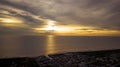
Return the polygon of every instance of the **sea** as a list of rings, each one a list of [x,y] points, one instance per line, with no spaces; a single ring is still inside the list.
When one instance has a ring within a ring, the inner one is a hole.
[[[120,49],[120,37],[114,36],[58,36],[50,35],[46,35],[44,36],[0,36],[0,58],[4,58],[8,57],[6,58],[19,57],[36,57],[42,55],[57,54],[71,52],[81,52],[90,51],[107,50]]]

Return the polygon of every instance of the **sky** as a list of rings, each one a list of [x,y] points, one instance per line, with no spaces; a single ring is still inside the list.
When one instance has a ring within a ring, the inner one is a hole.
[[[43,34],[50,29],[51,29],[50,26],[52,26],[51,23],[54,23],[55,28],[54,26],[55,34],[58,35],[73,35],[90,36],[94,36],[92,35],[101,36],[119,36],[120,34],[120,19],[119,21],[120,15],[120,8],[119,10],[120,4],[120,0],[0,0],[0,35],[10,35],[14,34],[26,35],[37,35],[43,33]],[[49,29],[47,29],[48,27]]]

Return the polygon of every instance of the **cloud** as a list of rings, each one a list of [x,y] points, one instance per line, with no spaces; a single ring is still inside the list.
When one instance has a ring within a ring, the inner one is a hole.
[[[31,0],[27,0],[23,2],[28,4],[25,6],[29,6],[37,9],[36,10],[36,11],[38,15],[43,16],[48,18],[53,19],[62,23],[75,24],[95,26],[102,27],[104,26],[113,28],[116,27],[119,29],[120,21],[119,19],[120,15],[120,9],[119,11],[120,4],[119,6],[120,1],[118,0],[115,1],[111,0]],[[21,3],[24,1],[17,0],[17,2]],[[10,0],[13,2],[14,2],[14,0]]]
[[[22,8],[24,7],[19,4],[13,3],[12,3],[6,0],[3,1],[0,1],[0,19],[1,17],[0,24],[0,34],[17,34],[15,35],[20,34],[24,34],[22,35],[27,34],[34,34],[38,33],[33,31],[35,30],[31,29],[38,26],[40,26],[45,22],[41,21],[44,19],[40,18],[36,18],[39,16],[37,16],[32,12],[30,12],[34,9],[30,8],[31,11],[27,10],[25,9],[27,8]],[[5,22],[1,20],[3,19],[7,21],[8,17],[9,19],[12,18],[14,19],[11,21],[18,22],[15,20],[19,20],[21,22],[23,22],[19,24],[13,23],[15,24],[10,23],[12,24],[8,24]],[[29,10],[29,7],[28,8]]]
[[[114,0],[116,1],[110,0],[0,0],[0,5],[5,5],[6,7],[6,9],[0,7],[0,10],[3,10],[8,11],[8,12],[16,17],[21,18],[24,22],[24,24],[29,25],[31,29],[32,28],[45,24],[40,21],[41,17],[45,17],[58,22],[58,24],[64,25],[65,23],[66,25],[73,24],[79,25],[92,26],[101,29],[119,30],[120,30],[120,19],[119,21],[120,13],[120,8],[119,10],[120,4],[120,0]],[[36,19],[35,17],[39,17],[40,19]],[[12,6],[12,10],[10,10],[11,8]]]
[[[36,14],[35,10],[34,12],[35,9],[31,7],[28,7],[27,4],[21,3],[17,3],[11,2],[8,0],[0,0],[0,4],[3,5],[9,6],[20,9],[20,10],[24,10],[30,12],[34,14]]]

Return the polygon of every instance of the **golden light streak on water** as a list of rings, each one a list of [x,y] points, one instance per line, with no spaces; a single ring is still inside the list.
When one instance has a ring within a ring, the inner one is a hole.
[[[55,48],[54,39],[54,35],[48,35],[47,38],[47,42],[46,51],[46,55],[50,54],[55,53]]]

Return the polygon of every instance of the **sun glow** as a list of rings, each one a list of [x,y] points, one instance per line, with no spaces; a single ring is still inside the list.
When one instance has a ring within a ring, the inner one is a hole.
[[[18,23],[22,23],[21,22],[19,19],[13,18],[0,18],[0,22],[8,24]]]
[[[52,22],[49,22],[47,26],[44,28],[43,29],[47,31],[54,31],[55,33],[59,33],[62,32],[60,33],[68,32],[72,31],[72,28],[67,27],[58,25],[55,25],[55,22],[51,21]]]
[[[63,25],[51,20],[48,21],[47,19],[46,25],[41,26],[43,27],[33,28],[36,32],[43,33],[54,33],[56,35],[74,35],[79,36],[77,35],[84,36],[101,36],[112,35],[116,35],[120,34],[120,32],[117,30],[112,30],[102,29],[101,27],[101,29],[98,27],[89,26],[79,25],[70,24],[66,25]]]
[[[57,33],[55,34],[60,33],[64,33],[73,32],[75,30],[72,28],[67,26],[57,25],[55,23],[51,22],[49,23],[43,27],[37,28],[33,28],[35,31],[43,33],[41,32],[46,32]]]
[[[19,18],[15,17],[9,17],[7,18],[0,18],[0,25],[7,27],[13,27],[11,28],[17,27],[15,28],[27,26],[23,23],[23,20]]]

